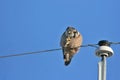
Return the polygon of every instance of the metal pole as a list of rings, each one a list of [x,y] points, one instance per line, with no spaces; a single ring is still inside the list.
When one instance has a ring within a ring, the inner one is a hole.
[[[105,55],[100,57],[102,57],[102,58],[100,62],[98,64],[98,68],[99,68],[98,72],[99,76],[98,74],[98,80],[106,80],[106,56]]]
[[[107,57],[111,57],[114,53],[111,47],[110,46],[110,42],[109,42],[106,40],[101,40],[101,42],[100,40],[98,44],[99,46],[96,50],[96,52],[95,52],[97,56],[102,58],[100,62],[98,64],[98,80],[106,80],[106,59]]]

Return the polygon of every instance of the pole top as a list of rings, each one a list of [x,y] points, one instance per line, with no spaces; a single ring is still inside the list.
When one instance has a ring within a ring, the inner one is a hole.
[[[104,46],[102,45],[106,46],[110,46],[110,42],[107,40],[102,40],[98,42],[99,47],[100,46]]]
[[[98,42],[99,47],[95,50],[96,56],[100,57],[104,56],[109,57],[113,55],[114,53],[111,47],[110,46],[110,42],[106,40],[102,40]]]

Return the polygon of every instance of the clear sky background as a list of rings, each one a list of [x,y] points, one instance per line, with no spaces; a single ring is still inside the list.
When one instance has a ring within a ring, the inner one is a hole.
[[[49,49],[60,48],[59,41],[60,43],[60,38],[62,34],[68,26],[72,26],[76,28],[76,29],[80,31],[83,37],[83,44],[95,44],[99,42],[97,41],[103,40],[103,39],[115,42],[119,42],[120,40],[120,1],[118,0],[0,0],[0,55],[5,55],[36,51]],[[0,59],[0,80],[97,80],[97,76],[98,70],[97,65],[100,60],[95,54],[95,48],[90,47],[86,47],[80,49],[79,53],[74,56],[70,65],[66,67],[64,64],[63,58],[62,51],[57,51],[44,53],[28,55],[16,57],[4,58]],[[107,80],[120,80],[120,45],[112,45],[111,47],[113,48],[114,52],[114,56],[111,57],[107,59]]]

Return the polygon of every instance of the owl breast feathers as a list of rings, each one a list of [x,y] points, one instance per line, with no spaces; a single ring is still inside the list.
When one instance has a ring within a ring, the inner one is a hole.
[[[62,48],[64,61],[66,66],[69,64],[70,64],[72,58],[74,54],[78,52],[80,47],[82,43],[82,37],[80,33],[74,28],[72,27],[68,27],[64,33],[63,34],[61,38],[60,44]]]

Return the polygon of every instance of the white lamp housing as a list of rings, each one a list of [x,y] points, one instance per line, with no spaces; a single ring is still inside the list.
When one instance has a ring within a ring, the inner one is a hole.
[[[98,57],[104,56],[109,57],[113,55],[114,53],[111,47],[107,46],[99,46],[99,48],[97,48],[95,52]]]

